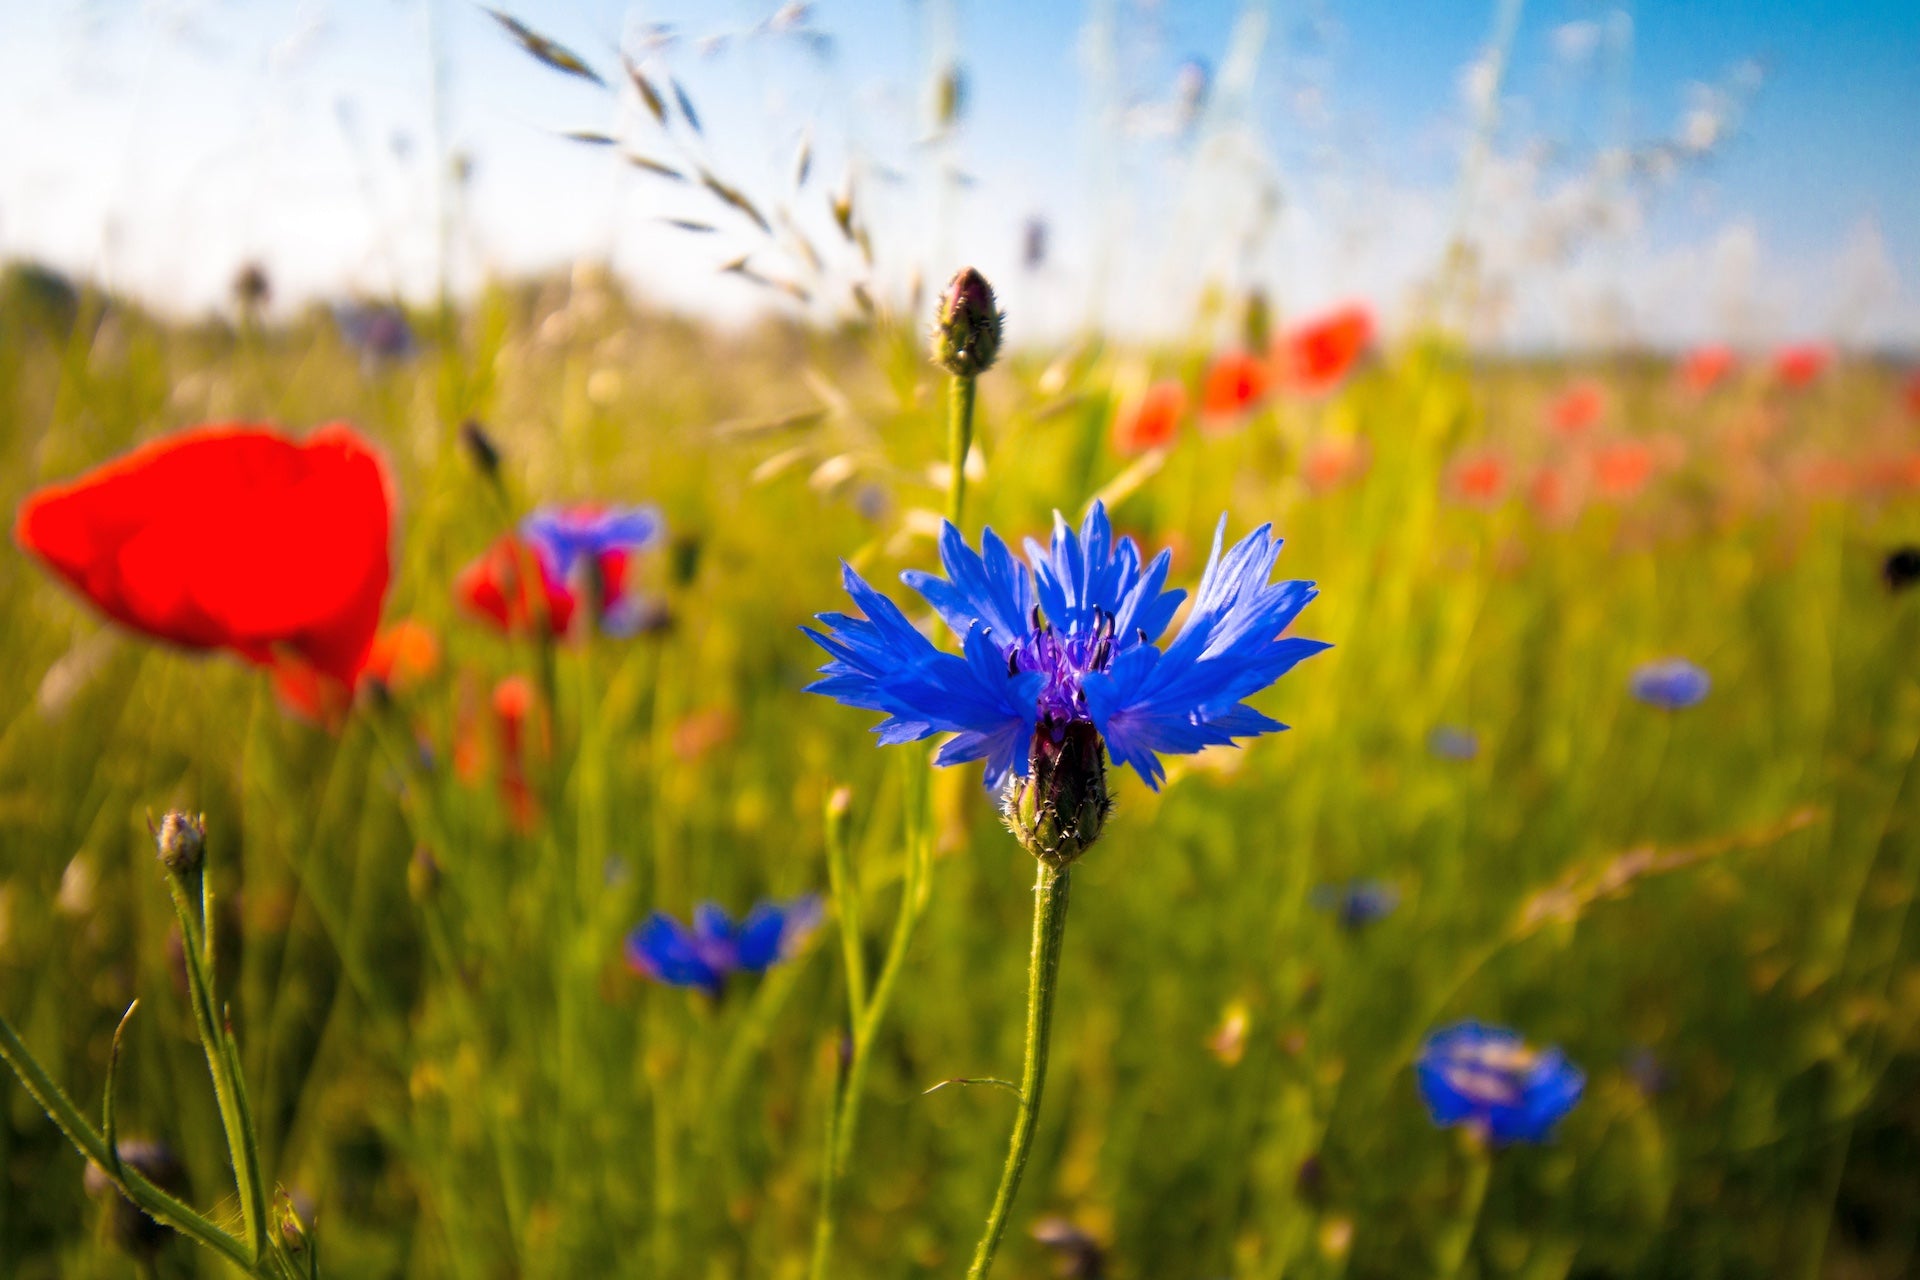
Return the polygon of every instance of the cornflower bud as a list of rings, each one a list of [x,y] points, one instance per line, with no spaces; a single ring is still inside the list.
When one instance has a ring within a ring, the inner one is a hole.
[[[154,833],[159,857],[168,872],[178,875],[190,873],[200,866],[204,855],[205,823],[203,815],[193,815],[177,810],[166,813]]]
[[[955,376],[973,377],[991,367],[998,355],[1003,331],[1003,317],[997,306],[992,288],[978,271],[969,267],[957,272],[944,291],[938,306],[932,348],[933,359]]]
[[[1113,806],[1106,779],[1106,752],[1099,734],[1092,724],[1077,720],[1063,724],[1042,720],[1033,737],[1027,777],[1010,777],[1002,804],[1005,821],[1020,844],[1041,861],[1060,869],[1071,864],[1099,838]]]

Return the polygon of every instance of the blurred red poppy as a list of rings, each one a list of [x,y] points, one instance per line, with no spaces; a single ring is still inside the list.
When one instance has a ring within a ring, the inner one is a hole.
[[[1595,487],[1602,496],[1615,499],[1624,499],[1638,492],[1651,477],[1654,467],[1654,453],[1646,444],[1635,441],[1620,441],[1596,447],[1591,459]]]
[[[1333,391],[1352,370],[1375,339],[1375,326],[1371,312],[1362,304],[1350,304],[1297,325],[1282,336],[1275,345],[1274,360],[1276,380],[1283,389],[1298,395],[1314,396]]]
[[[1548,422],[1562,435],[1573,436],[1583,434],[1599,423],[1606,413],[1607,401],[1606,391],[1600,383],[1590,378],[1583,378],[1572,383],[1549,404],[1547,411]]]
[[[1113,447],[1121,455],[1133,455],[1170,444],[1175,438],[1187,407],[1187,393],[1178,381],[1167,380],[1149,386],[1136,405],[1125,408],[1115,420],[1113,431]]]
[[[328,425],[300,442],[264,426],[224,424],[194,428],[154,441],[67,484],[51,486],[31,495],[18,514],[16,540],[110,617],[149,636],[192,649],[225,649],[263,667],[290,660],[350,687],[367,659],[389,580],[390,484],[384,465],[368,444],[344,424]]]
[[[1505,463],[1499,455],[1492,453],[1483,453],[1459,459],[1452,471],[1452,488],[1457,497],[1468,502],[1490,504],[1498,501],[1504,492],[1507,478]]]
[[[440,649],[438,638],[427,625],[415,619],[404,619],[381,630],[376,636],[367,659],[364,676],[379,681],[392,691],[399,692],[416,685],[428,678],[438,668]]]
[[[1712,390],[1731,374],[1737,363],[1736,353],[1728,346],[1721,344],[1707,344],[1689,351],[1678,366],[1678,378],[1683,388],[1692,394],[1703,395]]]
[[[1833,359],[1832,349],[1824,344],[1809,342],[1784,346],[1775,353],[1772,366],[1775,379],[1782,387],[1795,390],[1803,389],[1813,384],[1826,372]]]
[[[1259,405],[1267,397],[1271,378],[1268,364],[1253,355],[1238,350],[1222,353],[1212,362],[1204,378],[1201,399],[1201,426],[1217,430],[1234,425],[1240,416]]]
[[[554,637],[567,633],[576,604],[572,590],[552,573],[541,556],[516,534],[505,534],[458,575],[454,589],[462,606],[506,632],[538,630]]]
[[[1920,370],[1916,370],[1908,376],[1903,389],[1903,401],[1907,413],[1911,418],[1920,419]]]

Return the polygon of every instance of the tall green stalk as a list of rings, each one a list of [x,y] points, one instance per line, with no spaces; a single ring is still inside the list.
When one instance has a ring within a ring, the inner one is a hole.
[[[968,1275],[968,1280],[984,1280],[988,1276],[1016,1196],[1031,1151],[1047,1069],[1052,1015],[1069,898],[1070,866],[1040,862],[1038,867],[1030,967],[1025,1057],[1020,1083],[1019,1102],[1005,1167]]]

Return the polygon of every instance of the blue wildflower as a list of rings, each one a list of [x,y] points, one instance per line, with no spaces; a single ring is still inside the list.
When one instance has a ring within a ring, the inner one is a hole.
[[[395,305],[374,303],[342,303],[334,308],[335,321],[345,341],[360,352],[364,364],[402,360],[412,355],[416,348],[414,336],[404,312]]]
[[[1432,729],[1427,741],[1429,752],[1439,758],[1457,761],[1471,761],[1477,757],[1479,746],[1477,735],[1471,730],[1457,726],[1443,725]]]
[[[661,513],[655,507],[603,507],[592,503],[568,507],[543,507],[524,519],[521,528],[522,537],[535,548],[558,579],[568,580],[582,563],[597,563],[603,555],[640,550],[664,537],[666,526]]]
[[[1677,710],[1695,705],[1706,697],[1711,687],[1711,679],[1703,669],[1685,659],[1670,658],[1641,665],[1632,674],[1630,688],[1634,697],[1653,706],[1669,710]]]
[[[893,602],[845,567],[844,586],[866,615],[822,614],[825,631],[805,630],[832,657],[810,690],[887,716],[875,729],[883,746],[952,733],[935,758],[943,766],[984,759],[987,784],[993,788],[1087,748],[1103,748],[1155,789],[1165,776],[1160,754],[1185,754],[1286,728],[1243,702],[1327,644],[1281,635],[1317,592],[1310,582],[1268,580],[1281,544],[1265,525],[1227,549],[1223,516],[1191,611],[1180,631],[1164,649],[1158,644],[1186,593],[1164,588],[1171,558],[1166,551],[1145,565],[1132,538],[1115,538],[1104,506],[1096,503],[1077,534],[1057,513],[1050,548],[1028,540],[1024,565],[990,528],[977,554],[948,523],[938,542],[946,577],[910,570],[901,579],[929,602],[961,642],[961,654],[940,652]]]
[[[728,979],[736,973],[759,973],[795,954],[819,922],[822,907],[818,896],[807,895],[785,904],[761,902],[736,924],[723,908],[708,902],[696,907],[691,928],[665,913],[656,912],[629,934],[626,946],[627,961],[634,970],[663,984],[699,988],[715,999],[722,995]]]
[[[1557,1049],[1536,1050],[1527,1046],[1517,1032],[1467,1021],[1435,1033],[1425,1043],[1416,1066],[1420,1090],[1437,1125],[1472,1125],[1495,1144],[1545,1141],[1556,1122],[1578,1102],[1584,1089],[1584,1074]]]
[[[576,506],[540,508],[522,522],[521,537],[532,547],[553,579],[574,587],[587,577],[600,604],[599,630],[620,639],[663,628],[670,621],[665,602],[657,596],[634,590],[628,573],[630,555],[665,538],[666,522],[656,507],[612,507],[584,504]]]
[[[1355,932],[1390,915],[1399,905],[1400,892],[1396,885],[1380,880],[1357,879],[1341,884],[1319,886],[1314,892],[1313,898],[1316,905],[1333,913],[1341,926]]]

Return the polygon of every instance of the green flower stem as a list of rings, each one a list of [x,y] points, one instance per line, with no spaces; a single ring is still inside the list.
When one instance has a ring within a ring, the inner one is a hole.
[[[215,1017],[214,958],[207,922],[212,916],[212,894],[201,868],[184,874],[167,874],[166,879],[182,931],[186,971],[195,1023],[206,1055],[234,1171],[248,1245],[254,1258],[265,1261],[268,1255],[267,1202],[255,1132],[239,1069],[237,1047],[231,1035]],[[189,891],[196,886],[200,891],[197,905]]]
[[[82,1155],[103,1170],[122,1194],[148,1216],[224,1257],[230,1263],[253,1275],[273,1275],[258,1264],[244,1244],[116,1158],[102,1137],[36,1060],[10,1024],[0,1016],[0,1054],[35,1101]]]
[[[1040,862],[1035,889],[1035,904],[1025,1057],[1020,1086],[1020,1100],[1002,1178],[968,1274],[968,1280],[986,1280],[1009,1217],[1032,1146],[1048,1062],[1050,1027],[1069,897],[1070,868]]]
[[[1458,1216],[1441,1242],[1434,1275],[1450,1280],[1462,1273],[1478,1229],[1490,1181],[1493,1154],[1486,1136],[1466,1129],[1463,1139],[1468,1161]]]
[[[950,470],[945,517],[957,527],[961,527],[966,493],[965,465],[971,449],[976,386],[976,377],[956,374],[951,377],[949,389],[949,418],[948,457]]]
[[[916,930],[930,897],[932,824],[930,773],[918,753],[909,758],[904,808],[908,818],[901,896],[888,949],[873,987],[851,1021],[851,1044],[846,1066],[831,1094],[810,1280],[826,1280],[839,1202],[839,1185],[850,1160],[873,1049]],[[857,939],[846,960],[850,967],[850,1007],[853,1003],[852,973],[864,974],[864,962],[857,957]],[[830,817],[829,843],[836,838]],[[841,928],[849,928],[843,914]]]

